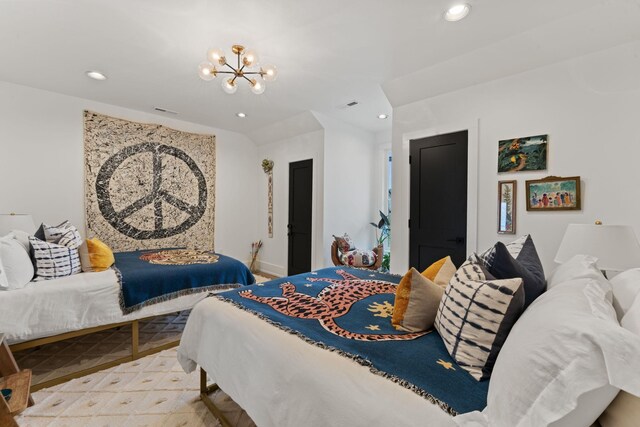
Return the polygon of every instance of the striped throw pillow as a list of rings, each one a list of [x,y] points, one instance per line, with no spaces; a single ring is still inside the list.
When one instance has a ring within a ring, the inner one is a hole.
[[[32,248],[36,266],[36,281],[53,279],[72,275],[81,272],[81,267],[80,260],[77,248],[65,246],[59,244],[43,241],[33,236],[29,236],[29,241]]]
[[[463,369],[467,371],[478,381],[489,378],[499,352],[510,330],[524,308],[524,294],[521,278],[498,280],[489,274],[477,257],[472,257],[458,269],[445,290],[440,303],[434,325],[441,336],[449,353]]]

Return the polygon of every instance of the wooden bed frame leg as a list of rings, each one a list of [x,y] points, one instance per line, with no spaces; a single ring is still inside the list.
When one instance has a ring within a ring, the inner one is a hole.
[[[132,323],[132,360],[134,360],[138,358],[139,348],[139,324],[138,320],[134,320]]]
[[[203,402],[207,408],[212,414],[216,419],[218,419],[223,427],[233,427],[224,415],[222,411],[217,407],[213,401],[208,395],[220,389],[218,385],[216,384],[207,385],[207,375],[206,371],[202,368],[200,368],[200,397]]]

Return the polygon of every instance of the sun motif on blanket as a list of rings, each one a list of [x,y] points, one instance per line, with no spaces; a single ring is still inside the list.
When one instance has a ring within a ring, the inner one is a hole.
[[[146,261],[152,264],[165,265],[179,265],[202,264],[211,264],[216,262],[219,260],[219,256],[210,251],[198,250],[187,250],[179,249],[177,250],[166,250],[144,254],[140,256],[141,260]]]
[[[312,282],[327,282],[331,284],[322,289],[316,297],[297,292],[295,285],[289,282],[281,284],[282,297],[265,297],[254,295],[251,289],[238,292],[241,297],[269,305],[273,309],[285,315],[297,318],[318,320],[324,329],[331,333],[344,338],[363,341],[411,340],[424,335],[429,332],[388,334],[372,334],[351,332],[338,325],[335,320],[348,313],[352,306],[357,302],[374,295],[381,294],[394,294],[397,286],[392,283],[379,280],[362,279],[342,270],[335,271],[342,279],[312,277],[305,279]]]

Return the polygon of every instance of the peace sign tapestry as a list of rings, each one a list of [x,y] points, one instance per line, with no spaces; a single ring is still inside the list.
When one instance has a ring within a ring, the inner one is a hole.
[[[85,177],[87,238],[97,237],[116,251],[184,247],[193,249],[214,250],[215,174],[216,153],[215,148],[215,136],[184,132],[158,125],[133,122],[86,111],[84,117]]]

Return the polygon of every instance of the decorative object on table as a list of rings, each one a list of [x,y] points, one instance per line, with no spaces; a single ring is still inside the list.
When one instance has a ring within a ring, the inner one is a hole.
[[[390,241],[391,236],[390,219],[390,212],[387,216],[381,211],[379,211],[380,219],[377,224],[373,222],[369,223],[376,228],[376,238],[378,245],[384,247],[384,243]],[[381,270],[385,272],[389,271],[390,267],[390,252],[384,252],[381,266]]]
[[[334,240],[331,246],[331,255],[332,261],[335,266],[347,266],[371,269],[372,270],[376,270],[380,269],[383,259],[383,247],[379,245],[371,250],[370,251],[358,249],[354,247],[346,251],[341,249],[341,245],[339,240],[344,238],[334,236]]]
[[[556,254],[554,261],[558,263],[565,263],[576,255],[589,255],[597,258],[597,266],[602,271],[622,271],[636,267],[640,267],[640,247],[634,230],[631,226],[621,225],[603,225],[600,220],[593,224],[569,224]]]
[[[527,211],[546,211],[569,210],[581,210],[581,200],[580,177],[564,177],[550,176],[542,179],[532,180],[526,180]]]
[[[254,242],[252,242],[251,255],[250,271],[253,273],[257,272],[257,270],[255,266],[259,252],[263,244],[261,240]]]
[[[222,49],[214,48],[210,49],[207,53],[207,61],[200,63],[198,69],[198,73],[201,79],[208,81],[213,80],[219,74],[231,75],[228,77],[224,77],[221,83],[224,91],[229,94],[234,94],[237,90],[239,80],[245,80],[254,94],[261,94],[266,90],[265,82],[275,81],[277,77],[277,68],[273,65],[266,65],[260,66],[258,56],[256,52],[252,50],[246,50],[244,46],[240,45],[233,45],[231,49],[236,58],[229,63]]]
[[[538,171],[547,169],[547,149],[548,135],[531,136],[498,141],[498,172]]]
[[[84,115],[84,142],[87,233],[89,237],[97,236],[115,251],[180,247],[207,250],[214,250],[214,230],[216,154],[214,136],[184,132],[158,125],[133,122],[86,111]]]
[[[263,170],[267,175],[268,179],[268,237],[273,239],[273,172],[274,162],[273,160],[263,159],[262,163],[261,163]]]
[[[30,233],[32,233],[37,229],[31,216],[32,215],[24,214],[8,213],[10,214],[0,214],[0,237],[6,235],[14,230],[18,230]]]
[[[498,181],[498,234],[515,234],[516,226],[516,214],[517,192],[517,183],[516,179],[511,181]]]

